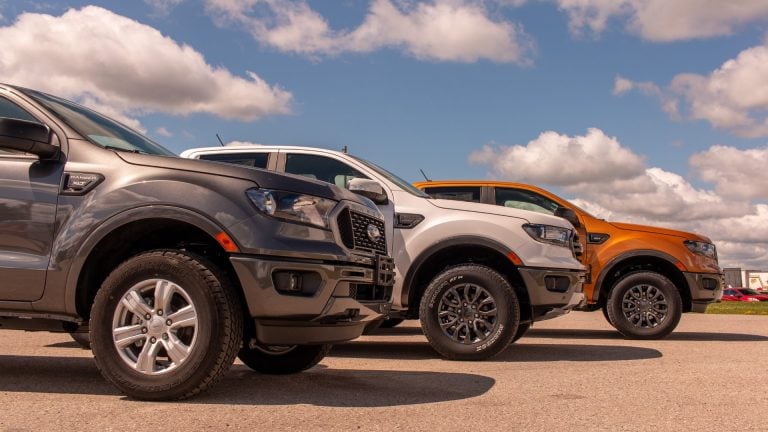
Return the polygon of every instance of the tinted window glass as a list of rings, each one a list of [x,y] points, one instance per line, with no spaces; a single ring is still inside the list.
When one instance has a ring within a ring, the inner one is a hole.
[[[10,118],[38,122],[33,116],[14,103],[7,99],[0,97],[0,117],[5,118]],[[0,156],[5,155],[24,155],[25,153],[20,151],[9,149],[0,149]]]
[[[560,206],[557,203],[545,197],[533,192],[519,189],[505,188],[495,188],[495,201],[497,205],[549,214],[554,214],[555,210]]]
[[[14,103],[4,98],[0,98],[0,117],[19,119],[24,120],[38,122],[34,117],[20,107]]]
[[[285,172],[323,181],[334,184],[345,189],[352,178],[369,178],[354,168],[340,161],[323,156],[304,154],[287,154]]]
[[[430,187],[424,188],[424,191],[432,197],[438,199],[445,199],[472,202],[480,202],[481,187]]]
[[[199,159],[233,164],[259,168],[267,168],[268,153],[228,153],[226,154],[215,154],[201,155]]]

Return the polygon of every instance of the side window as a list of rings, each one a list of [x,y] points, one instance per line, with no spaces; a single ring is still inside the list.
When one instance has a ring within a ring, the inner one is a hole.
[[[200,160],[205,160],[241,165],[258,168],[267,168],[268,157],[269,153],[225,153],[221,154],[209,154],[200,156]]]
[[[472,202],[480,202],[481,198],[481,187],[477,186],[478,187],[430,187],[424,188],[424,192],[436,199],[445,199]]]
[[[37,122],[38,120],[16,104],[7,99],[0,97],[0,117],[17,119]],[[0,149],[0,156],[7,155],[24,155],[24,152],[8,149]]]
[[[323,156],[304,154],[287,154],[285,168],[285,172],[323,181],[334,184],[345,189],[352,178],[368,178],[364,174],[352,167],[340,161]]]
[[[38,120],[31,115],[20,107],[14,103],[4,98],[0,97],[0,117],[19,119],[24,120],[37,122]]]
[[[495,201],[497,205],[549,214],[554,214],[555,210],[560,206],[557,203],[543,196],[533,192],[519,189],[505,188],[495,188]]]

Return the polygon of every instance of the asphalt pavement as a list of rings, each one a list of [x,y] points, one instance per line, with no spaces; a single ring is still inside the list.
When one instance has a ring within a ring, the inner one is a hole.
[[[535,325],[523,339],[492,360],[481,362],[456,362],[443,360],[429,347],[415,320],[337,347],[320,364],[307,372],[289,376],[260,376],[238,362],[216,388],[191,400],[175,403],[153,403],[131,400],[120,394],[100,376],[89,351],[81,349],[64,334],[0,331],[0,431],[84,430],[159,431],[230,430],[329,430],[552,431],[556,430],[603,431],[768,431],[768,317],[686,314],[674,334],[661,341],[623,340],[604,320],[601,313],[576,313]]]

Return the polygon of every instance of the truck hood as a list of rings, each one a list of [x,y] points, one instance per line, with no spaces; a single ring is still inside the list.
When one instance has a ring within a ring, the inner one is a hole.
[[[123,152],[116,152],[119,157],[129,164],[175,170],[179,170],[211,175],[222,176],[247,180],[254,182],[258,187],[292,192],[311,195],[338,201],[343,200],[353,201],[369,207],[375,207],[370,200],[331,184],[294,175],[278,173],[261,169],[201,160]]]
[[[508,217],[512,217],[524,220],[531,223],[543,224],[573,229],[572,225],[564,219],[550,215],[531,211],[511,208],[494,205],[480,203],[441,199],[428,199],[427,201],[436,207],[448,210],[469,212]]]
[[[674,236],[692,240],[701,241],[711,243],[710,239],[704,236],[693,233],[682,231],[663,228],[659,227],[616,222],[608,222],[613,226],[622,230],[643,232],[664,235]]]

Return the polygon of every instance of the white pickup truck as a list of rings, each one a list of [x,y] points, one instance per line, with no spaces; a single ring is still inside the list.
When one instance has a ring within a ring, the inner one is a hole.
[[[342,241],[349,249],[365,247],[394,257],[396,269],[392,310],[384,326],[395,326],[405,319],[420,319],[423,331],[433,348],[446,358],[460,360],[482,360],[497,354],[522,335],[534,322],[562,315],[583,302],[582,285],[585,269],[574,256],[581,251],[573,227],[563,218],[524,210],[449,200],[433,199],[410,184],[375,164],[339,151],[305,147],[239,144],[187,150],[180,156],[242,165],[300,175],[332,183],[368,197],[378,205],[386,217],[386,226],[360,225],[359,229],[365,230],[366,245],[357,244],[358,236],[342,234]],[[385,244],[383,232],[392,242]],[[356,214],[350,211],[349,217],[354,221]]]

